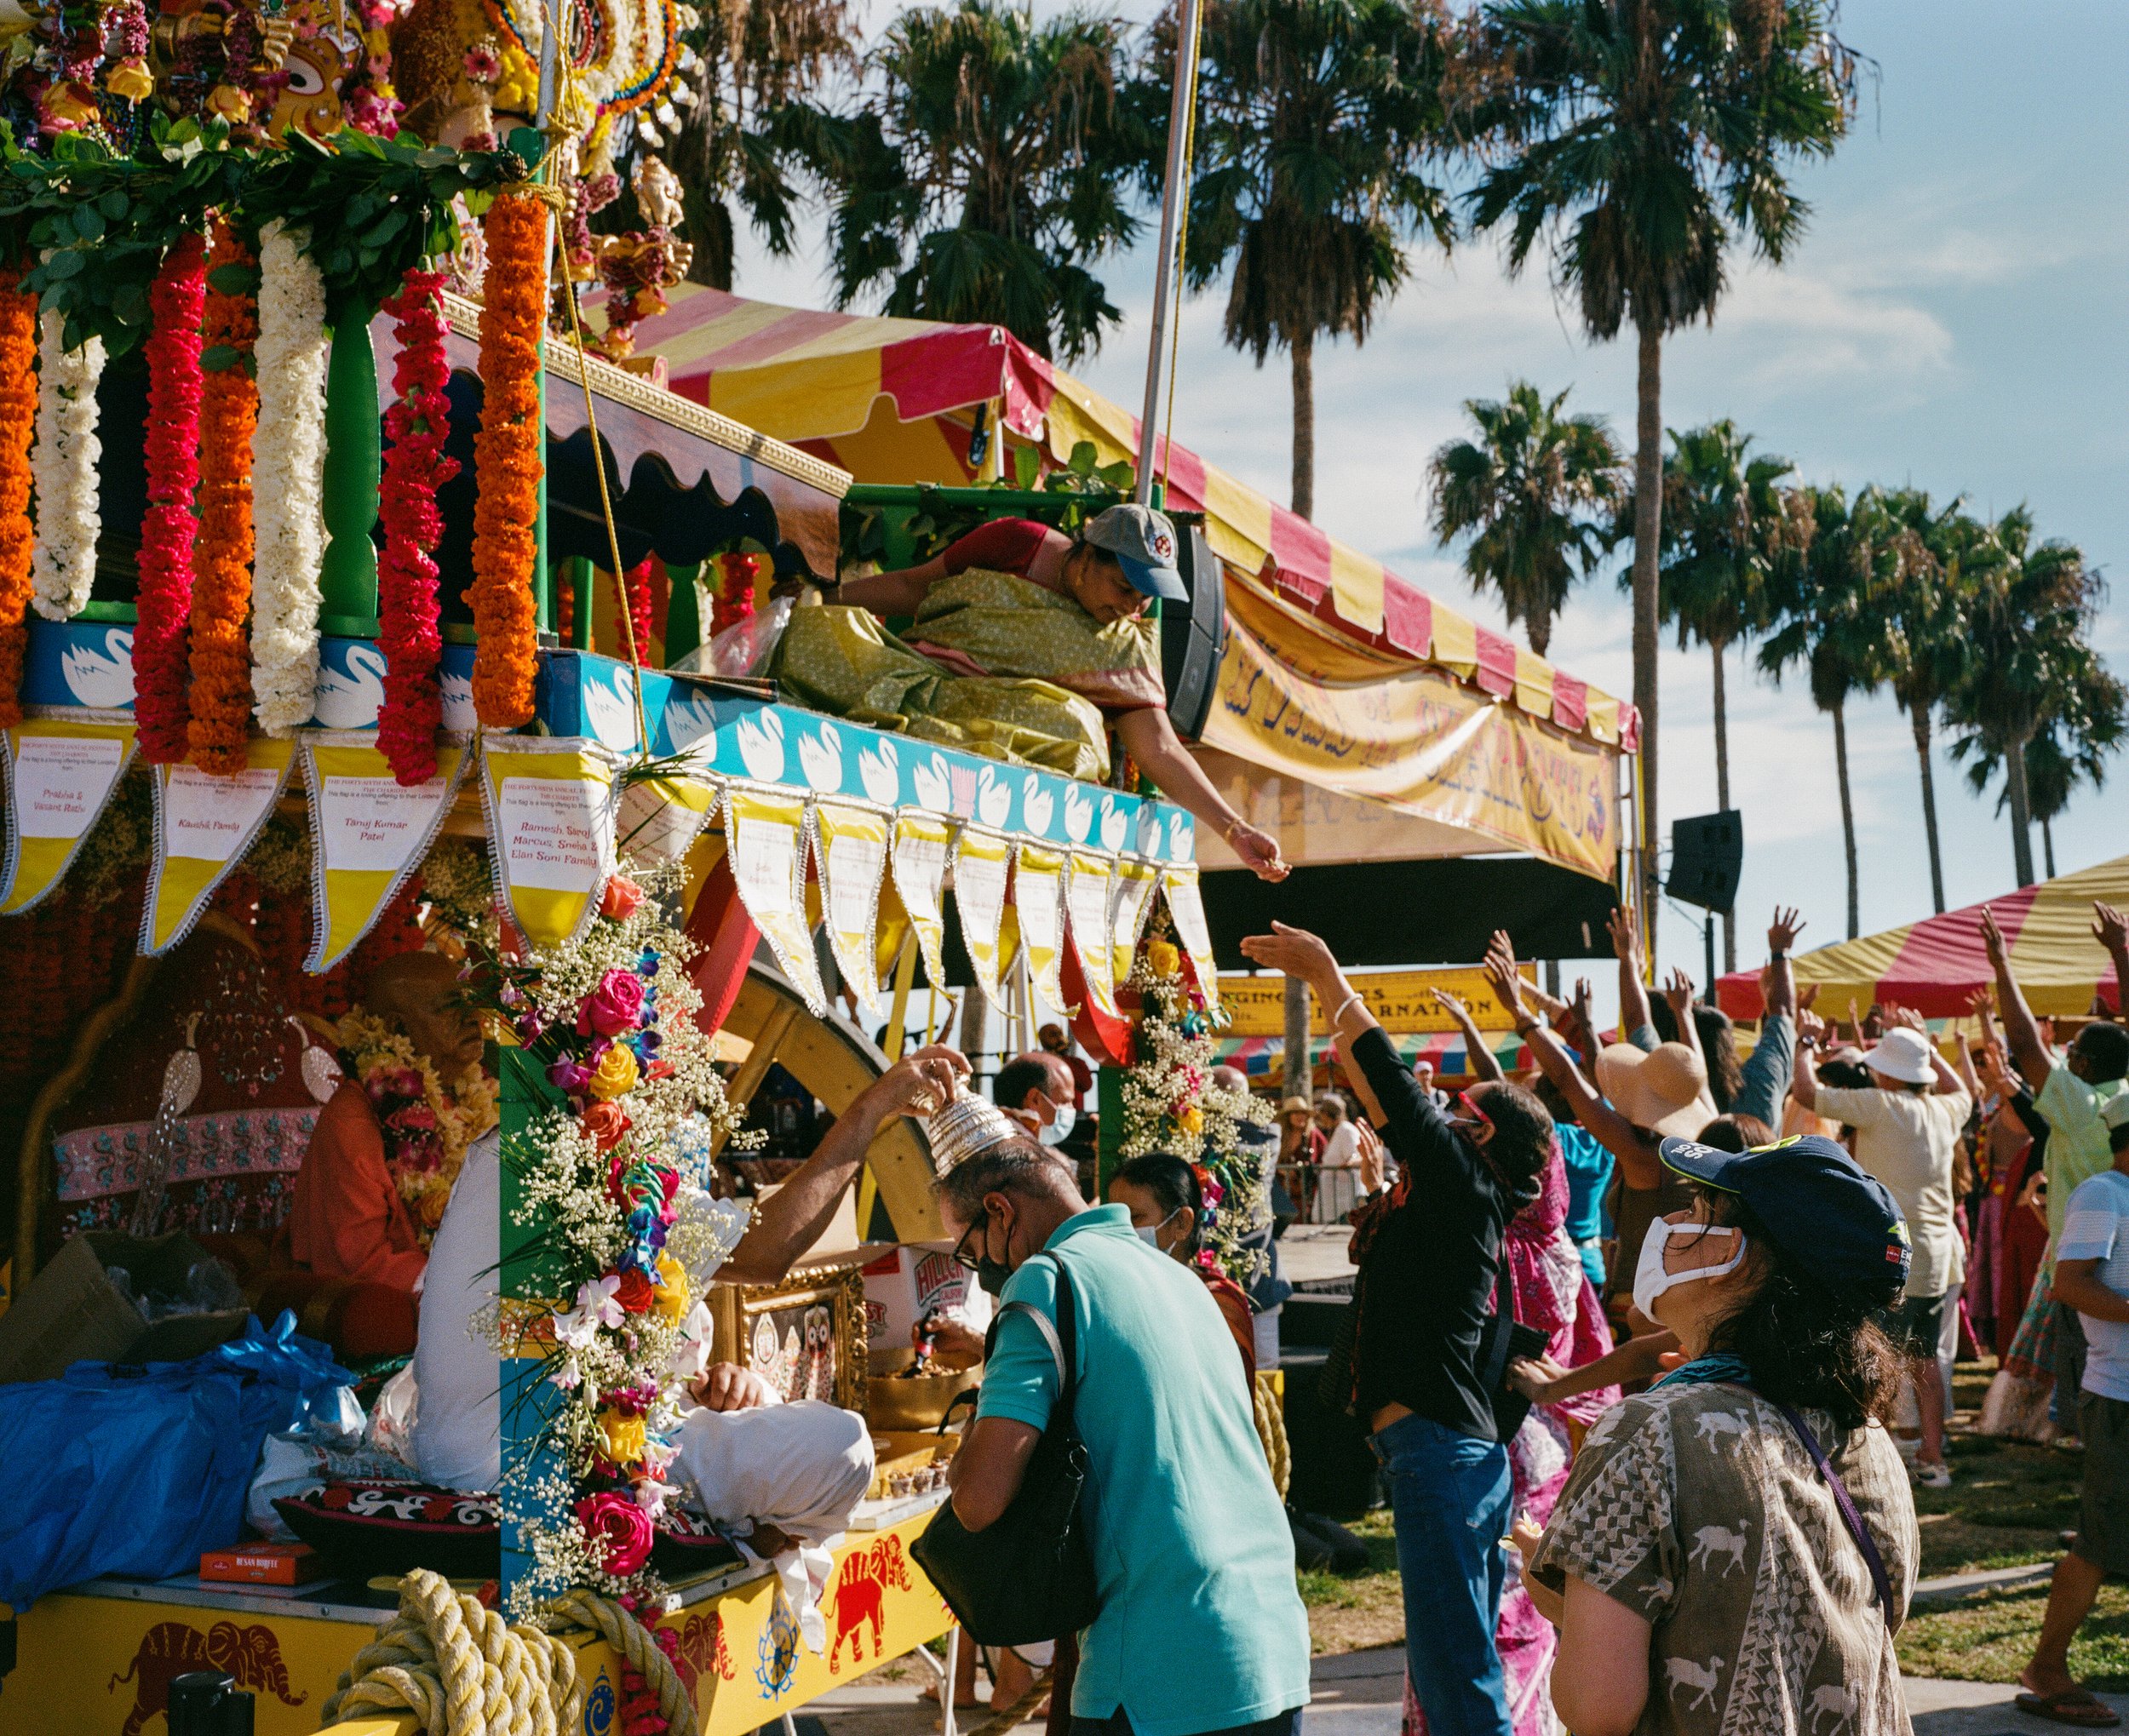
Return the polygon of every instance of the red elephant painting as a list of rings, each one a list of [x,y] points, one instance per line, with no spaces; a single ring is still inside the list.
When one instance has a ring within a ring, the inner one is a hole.
[[[850,1642],[853,1663],[864,1663],[862,1626],[869,1624],[875,1664],[881,1658],[885,1618],[884,1598],[888,1589],[912,1590],[899,1537],[890,1535],[877,1541],[868,1550],[853,1550],[844,1561],[834,1592],[834,1626],[828,1661],[831,1673],[839,1673],[841,1653],[846,1639]]]
[[[127,1671],[112,1677],[107,1691],[113,1692],[122,1682],[136,1682],[135,1702],[123,1725],[121,1736],[138,1736],[151,1717],[167,1714],[169,1687],[174,1678],[190,1672],[216,1669],[231,1676],[240,1687],[272,1692],[284,1705],[300,1705],[308,1699],[307,1693],[291,1695],[278,1636],[263,1623],[243,1627],[224,1619],[204,1633],[182,1622],[162,1622],[150,1628]]]

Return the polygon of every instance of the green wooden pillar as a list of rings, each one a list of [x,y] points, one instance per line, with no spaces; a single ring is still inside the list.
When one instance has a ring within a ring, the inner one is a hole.
[[[573,597],[571,625],[567,644],[578,650],[590,650],[594,645],[593,622],[596,571],[590,559],[575,556],[565,562]]]
[[[381,421],[375,358],[366,309],[347,310],[336,324],[329,359],[323,513],[329,539],[321,569],[321,630],[329,634],[373,638],[377,633],[377,562],[371,533],[378,517],[381,474]]]
[[[537,628],[542,632],[554,633],[557,610],[554,576],[549,559],[548,466],[546,461],[546,418],[548,376],[544,366],[545,336],[543,332],[541,343],[542,364],[537,377],[542,462],[538,490],[535,534],[534,585]]]
[[[1105,1063],[1096,1069],[1097,1103],[1099,1120],[1097,1143],[1097,1201],[1106,1195],[1108,1183],[1120,1166],[1120,1150],[1124,1137],[1123,1084],[1126,1069]]]
[[[667,567],[669,588],[664,646],[665,664],[670,667],[703,643],[699,583],[703,564]]]

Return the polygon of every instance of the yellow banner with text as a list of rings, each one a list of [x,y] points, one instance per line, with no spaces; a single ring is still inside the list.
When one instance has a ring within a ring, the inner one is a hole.
[[[1451,1032],[1460,1028],[1435,996],[1438,989],[1462,1001],[1482,1033],[1513,1029],[1512,1019],[1478,967],[1441,967],[1380,972],[1349,972],[1347,979],[1385,1029],[1397,1034]],[[1219,980],[1220,998],[1232,1018],[1221,1034],[1231,1038],[1283,1036],[1283,977],[1223,972]],[[1328,1009],[1311,996],[1311,1034],[1318,1039],[1328,1036]],[[1525,967],[1524,977],[1535,983],[1535,972]]]

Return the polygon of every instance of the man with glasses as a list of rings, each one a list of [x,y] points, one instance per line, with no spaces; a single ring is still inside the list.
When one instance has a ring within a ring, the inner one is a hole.
[[[1351,1255],[1357,1266],[1351,1390],[1346,1395],[1384,1470],[1391,1496],[1404,1597],[1409,1683],[1433,1736],[1513,1736],[1504,1676],[1495,1639],[1506,1568],[1502,1543],[1511,1521],[1512,1487],[1507,1456],[1495,1422],[1491,1385],[1480,1366],[1492,1315],[1512,1308],[1501,1255],[1506,1223],[1536,1195],[1554,1133],[1550,1116],[1533,1095],[1506,1081],[1486,1080],[1458,1095],[1446,1110],[1423,1091],[1321,939],[1277,923],[1272,934],[1243,939],[1241,950],[1254,964],[1305,979],[1329,1014],[1339,1046],[1357,1074],[1354,1083],[1401,1172],[1397,1183],[1357,1212]]]

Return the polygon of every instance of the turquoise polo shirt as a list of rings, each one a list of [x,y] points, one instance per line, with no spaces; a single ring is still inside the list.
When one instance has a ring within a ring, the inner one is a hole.
[[[1046,1243],[1070,1269],[1077,1338],[1076,1424],[1091,1462],[1090,1527],[1100,1596],[1099,1614],[1083,1635],[1071,1709],[1076,1716],[1099,1719],[1126,1710],[1136,1736],[1193,1736],[1265,1720],[1309,1702],[1310,1635],[1296,1584],[1292,1538],[1258,1437],[1231,1332],[1202,1279],[1137,1237],[1124,1206],[1107,1204],[1070,1217]],[[1037,1326],[1017,1313],[1004,1317],[984,1372],[977,1414],[1046,1428],[1059,1393],[1056,1364]],[[1004,1286],[1003,1300],[1028,1303],[1055,1319],[1055,1273],[1049,1261],[1030,1260]]]

